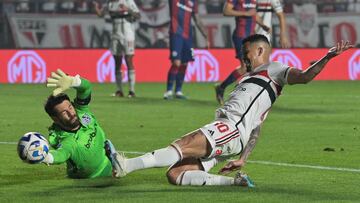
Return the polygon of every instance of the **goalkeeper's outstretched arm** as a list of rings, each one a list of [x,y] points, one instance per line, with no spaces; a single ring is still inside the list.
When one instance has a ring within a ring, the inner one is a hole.
[[[52,72],[50,77],[47,80],[47,87],[54,87],[53,94],[55,96],[66,91],[68,89],[72,87],[76,89],[77,91],[77,98],[78,104],[88,103],[90,100],[91,92],[91,85],[89,81],[85,79],[80,77],[79,75],[73,76],[66,75],[62,70],[58,69],[56,72]],[[85,100],[89,100],[89,101],[85,101]]]

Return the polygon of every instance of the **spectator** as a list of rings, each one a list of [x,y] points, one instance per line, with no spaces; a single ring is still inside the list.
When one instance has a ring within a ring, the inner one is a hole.
[[[56,12],[56,8],[57,6],[56,0],[50,0],[42,2],[40,8],[41,12],[50,13],[54,13]]]

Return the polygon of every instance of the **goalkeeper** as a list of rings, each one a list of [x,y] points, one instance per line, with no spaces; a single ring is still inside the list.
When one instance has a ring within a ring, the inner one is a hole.
[[[59,69],[55,72],[51,72],[51,76],[47,80],[47,87],[54,87],[53,94],[48,97],[44,107],[46,112],[53,119],[53,124],[49,128],[49,143],[56,150],[51,150],[45,158],[43,162],[49,165],[67,163],[67,173],[70,178],[91,178],[115,175],[119,169],[114,157],[116,153],[115,149],[109,140],[106,140],[105,133],[92,113],[89,109],[88,105],[91,99],[91,85],[89,81],[77,75],[73,77],[67,75]],[[71,87],[75,88],[77,94],[75,99],[72,103],[68,96],[63,92]]]

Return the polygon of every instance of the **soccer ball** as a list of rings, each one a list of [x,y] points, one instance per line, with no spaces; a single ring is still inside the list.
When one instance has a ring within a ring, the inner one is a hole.
[[[47,155],[49,151],[49,146],[48,142],[44,136],[37,132],[29,132],[25,134],[20,138],[20,139],[17,146],[17,151],[19,156],[23,161],[28,163],[33,164],[39,163],[44,160]]]

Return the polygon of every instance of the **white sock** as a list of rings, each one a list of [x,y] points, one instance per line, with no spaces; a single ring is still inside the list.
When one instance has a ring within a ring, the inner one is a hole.
[[[148,168],[159,167],[163,167],[172,165],[181,160],[181,156],[179,154],[178,150],[176,150],[173,146],[169,146],[169,147],[156,150],[150,153],[147,153],[141,156],[135,158],[127,159],[126,162],[126,172],[129,173],[136,170]]]
[[[129,87],[130,91],[135,92],[135,70],[133,69],[129,70],[128,71],[128,77]]]
[[[210,185],[233,185],[234,183],[234,178],[225,176],[216,175],[210,174],[204,171],[198,170],[194,170],[192,171],[186,171],[179,175],[179,176],[176,181],[177,186],[178,185],[191,185],[195,186]]]

